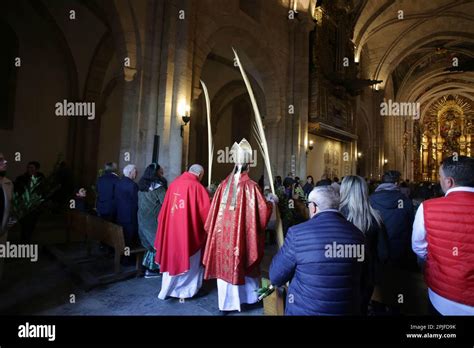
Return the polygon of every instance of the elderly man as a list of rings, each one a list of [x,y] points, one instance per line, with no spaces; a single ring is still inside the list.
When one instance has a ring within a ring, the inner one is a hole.
[[[412,246],[413,250],[422,261],[426,261],[425,270],[425,277],[428,288],[429,299],[433,307],[433,314],[452,315],[474,315],[474,213],[474,159],[466,156],[451,156],[443,161],[439,170],[440,185],[445,193],[444,197],[427,200],[420,205],[417,211],[413,227]]]
[[[182,174],[168,188],[158,219],[158,228],[155,242],[156,256],[155,260],[160,266],[160,270],[163,274],[162,287],[158,297],[163,300],[168,296],[182,299],[192,297],[197,294],[202,285],[204,269],[201,265],[201,253],[206,241],[206,234],[204,228],[204,224],[209,211],[210,201],[206,188],[200,182],[205,174],[202,166],[196,163],[190,167],[189,171]]]
[[[115,186],[114,194],[117,210],[117,218],[116,222],[123,227],[124,237],[126,246],[130,246],[138,236],[138,219],[137,215],[138,209],[138,186],[134,181],[137,175],[136,165],[130,164],[123,169],[123,176]]]
[[[353,315],[360,314],[361,305],[360,282],[365,249],[365,238],[361,231],[343,217],[338,210],[339,204],[339,195],[330,185],[314,187],[309,195],[308,204],[311,220],[289,228],[284,244],[273,260],[270,269],[270,280],[276,286],[281,286],[290,280],[286,304],[285,315]]]
[[[13,185],[11,181],[6,177],[7,163],[6,159],[2,153],[0,153],[0,244],[5,244],[7,240],[8,234],[7,227],[13,190]],[[3,258],[0,258],[0,281],[3,273]]]
[[[119,176],[115,173],[116,169],[116,164],[110,162],[105,164],[104,170],[104,174],[100,176],[97,182],[97,211],[99,216],[109,221],[114,221],[116,213],[116,204],[114,196],[115,187],[119,181]]]

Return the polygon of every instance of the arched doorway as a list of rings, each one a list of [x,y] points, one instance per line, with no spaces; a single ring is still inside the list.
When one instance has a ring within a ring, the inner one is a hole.
[[[226,53],[224,49],[217,53],[213,52],[208,55],[202,70],[201,78],[207,85],[211,102],[211,125],[214,145],[212,182],[219,183],[229,174],[233,167],[229,157],[231,148],[234,142],[238,142],[245,137],[250,143],[254,151],[254,163],[250,171],[250,176],[257,182],[264,173],[264,162],[258,149],[258,145],[252,131],[252,124],[255,118],[248,93],[239,71],[233,64],[231,47]],[[188,164],[198,163],[204,166],[207,171],[203,182],[207,184],[208,152],[208,134],[204,96],[202,92],[199,97],[193,101],[191,117]],[[254,77],[249,74],[252,85],[260,110],[265,110],[265,98],[262,90]]]

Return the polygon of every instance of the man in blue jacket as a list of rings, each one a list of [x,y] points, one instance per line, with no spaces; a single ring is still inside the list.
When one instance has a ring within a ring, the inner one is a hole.
[[[114,163],[106,163],[104,173],[103,175],[99,177],[96,187],[97,191],[97,202],[96,206],[98,214],[100,217],[109,221],[115,221],[116,210],[114,194],[115,187],[119,180],[119,176],[115,173],[116,167]]]
[[[114,193],[117,209],[117,217],[116,222],[123,227],[124,238],[126,246],[130,246],[134,242],[138,235],[138,186],[134,181],[137,175],[136,165],[130,164],[123,169],[123,176],[119,181],[115,187],[115,193]]]
[[[308,196],[308,203],[311,219],[306,222],[294,226],[289,229],[283,246],[273,260],[270,269],[270,280],[274,286],[281,286],[290,280],[286,302],[285,315],[355,315],[360,314],[361,288],[361,275],[362,267],[365,257],[365,238],[362,232],[339,213],[339,194],[330,186],[320,186],[314,188]]]

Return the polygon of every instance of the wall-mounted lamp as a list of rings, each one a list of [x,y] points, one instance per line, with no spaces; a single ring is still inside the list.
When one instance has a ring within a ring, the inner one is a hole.
[[[388,163],[388,159],[384,159],[384,164],[387,164]]]
[[[363,152],[358,152],[357,155],[358,158],[361,158],[363,154],[361,153]]]
[[[182,117],[181,118],[184,123],[185,124],[181,125],[181,137],[183,137],[184,132],[184,128],[190,121],[190,106],[188,105],[183,101],[179,103],[178,108],[178,115]]]
[[[308,146],[308,150],[306,152],[307,155],[310,151],[312,151],[314,147],[314,143],[313,140],[309,140]]]

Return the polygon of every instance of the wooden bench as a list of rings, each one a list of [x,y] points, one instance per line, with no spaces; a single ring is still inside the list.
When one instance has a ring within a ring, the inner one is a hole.
[[[114,249],[114,269],[115,273],[119,273],[121,268],[120,261],[121,256],[124,256],[126,252],[126,248],[123,231],[121,226],[89,214],[87,217],[87,228],[86,232],[88,240],[93,240],[98,241]],[[136,271],[139,271],[140,259],[138,256],[147,251],[143,246],[129,246],[129,255],[137,254]]]
[[[123,231],[121,226],[105,220],[93,215],[84,213],[77,210],[72,210],[67,213],[68,228],[67,237],[68,244],[72,244],[75,242],[86,242],[87,255],[75,258],[71,258],[57,246],[49,246],[50,252],[74,274],[79,276],[86,290],[89,290],[96,286],[113,282],[140,275],[140,265],[143,255],[147,250],[141,246],[129,246],[129,250],[126,249]],[[96,241],[114,249],[114,272],[98,277],[86,270],[81,265],[87,263],[91,263],[97,261],[97,257],[92,256],[92,242]],[[125,255],[128,250],[130,255],[136,254],[136,262],[134,270],[123,270],[120,263],[121,257]]]

